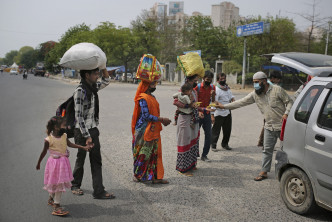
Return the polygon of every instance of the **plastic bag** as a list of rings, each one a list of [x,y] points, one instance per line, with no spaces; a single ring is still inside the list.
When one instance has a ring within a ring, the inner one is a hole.
[[[81,43],[74,45],[68,50],[65,53],[61,59],[59,64],[64,67],[79,70],[92,70],[97,68],[101,69],[105,69],[106,67],[106,63],[107,59],[105,54],[99,47],[92,43]]]
[[[189,53],[177,57],[177,60],[179,65],[186,76],[191,76],[197,74],[202,78],[204,77],[204,69],[203,64],[201,58],[198,53],[194,52],[189,52]]]
[[[137,70],[136,77],[139,79],[151,82],[156,81],[158,81],[161,77],[161,67],[159,62],[156,58],[156,57],[150,54],[144,54],[140,61],[140,63]]]

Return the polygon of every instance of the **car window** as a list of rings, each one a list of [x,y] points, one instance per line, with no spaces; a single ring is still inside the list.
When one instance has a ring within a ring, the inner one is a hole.
[[[318,98],[322,91],[323,87],[324,86],[312,86],[305,94],[302,98],[296,109],[295,114],[295,119],[301,122],[306,123],[308,122],[310,115],[315,104]]]
[[[318,126],[325,129],[330,130],[332,131],[332,90],[330,90],[329,94],[324,104],[319,116],[317,123]]]

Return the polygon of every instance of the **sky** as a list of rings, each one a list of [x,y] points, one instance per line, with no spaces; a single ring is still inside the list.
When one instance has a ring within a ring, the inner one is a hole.
[[[18,50],[24,46],[30,46],[35,48],[41,43],[51,40],[58,41],[67,30],[75,25],[84,23],[89,25],[92,30],[101,23],[99,22],[109,21],[113,23],[117,26],[130,27],[130,22],[134,20],[141,14],[144,9],[148,10],[157,2],[168,4],[170,1],[156,0],[51,0],[0,0],[0,58],[6,57],[4,55],[12,50]],[[238,7],[240,16],[245,17],[257,16],[261,15],[264,19],[267,15],[286,17],[293,19],[297,29],[303,31],[311,24],[297,14],[311,14],[312,10],[313,0],[227,0]],[[212,4],[220,4],[223,0],[183,0],[184,4],[184,13],[191,15],[195,10],[205,15],[211,15]],[[332,0],[316,0],[317,5],[316,12],[322,17],[332,17]]]

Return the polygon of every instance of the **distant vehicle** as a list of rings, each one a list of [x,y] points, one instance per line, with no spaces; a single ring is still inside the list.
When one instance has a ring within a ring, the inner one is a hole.
[[[133,75],[131,73],[127,73],[127,82],[133,82]],[[125,80],[125,73],[122,73],[121,81],[124,82]]]
[[[11,69],[10,71],[10,75],[18,75],[18,71],[15,69]]]
[[[40,76],[44,77],[46,70],[44,66],[44,63],[40,62],[39,61],[36,65],[34,72],[35,77],[36,76]]]
[[[281,196],[286,206],[292,211],[299,214],[306,214],[311,212],[315,209],[317,205],[332,211],[332,56],[308,53],[278,53],[274,54],[264,55],[270,58],[272,62],[281,64],[298,70],[313,77],[305,86],[302,91],[296,99],[286,121],[284,121],[280,136],[281,144],[281,150],[277,152],[276,159],[275,174],[280,183],[280,190]]]

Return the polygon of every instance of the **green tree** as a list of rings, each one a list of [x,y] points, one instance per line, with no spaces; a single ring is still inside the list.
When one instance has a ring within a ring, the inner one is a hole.
[[[283,52],[292,51],[298,51],[298,47],[299,43],[296,30],[293,21],[287,18],[278,18],[268,17],[264,19],[258,17],[244,23],[247,24],[262,21],[270,23],[270,32],[258,35],[247,36],[247,53],[250,53],[250,69],[255,71],[260,70],[262,65],[266,62],[265,58],[260,56],[263,54]],[[236,37],[236,28],[232,27],[227,30],[227,42],[229,54],[229,58],[235,60],[237,63],[242,64],[243,56],[243,45],[244,37]]]
[[[119,64],[123,64],[125,67],[125,73],[127,73],[129,63],[142,54],[143,48],[139,46],[140,42],[140,38],[136,35],[134,35],[132,31],[128,28],[119,28],[116,32],[116,34],[114,40],[114,46],[112,50],[113,57],[115,62]],[[125,75],[125,81],[127,81],[127,75]],[[137,60],[137,65],[139,62],[139,60]]]
[[[52,70],[54,66],[58,64],[61,58],[66,51],[73,45],[82,42],[91,42],[92,38],[90,27],[86,25],[83,23],[84,24],[77,25],[72,27],[68,29],[64,35],[62,35],[58,44],[54,44],[54,47],[46,54],[45,61],[45,65],[47,69]]]
[[[23,68],[29,69],[33,68],[36,64],[37,62],[37,56],[36,58],[37,52],[38,50],[31,49],[33,50],[29,50],[23,53],[20,57],[20,65],[22,65],[25,67]]]
[[[202,59],[206,61],[212,68],[219,54],[223,58],[228,57],[228,52],[226,34],[225,30],[219,27],[214,27],[212,23],[211,18],[203,16],[193,16],[187,21],[185,26],[183,30],[183,46],[184,46],[183,50],[202,50]]]
[[[11,50],[10,52],[6,53],[4,60],[4,63],[8,65],[9,66],[13,64],[14,62],[14,57],[18,55],[18,51],[16,50]]]

